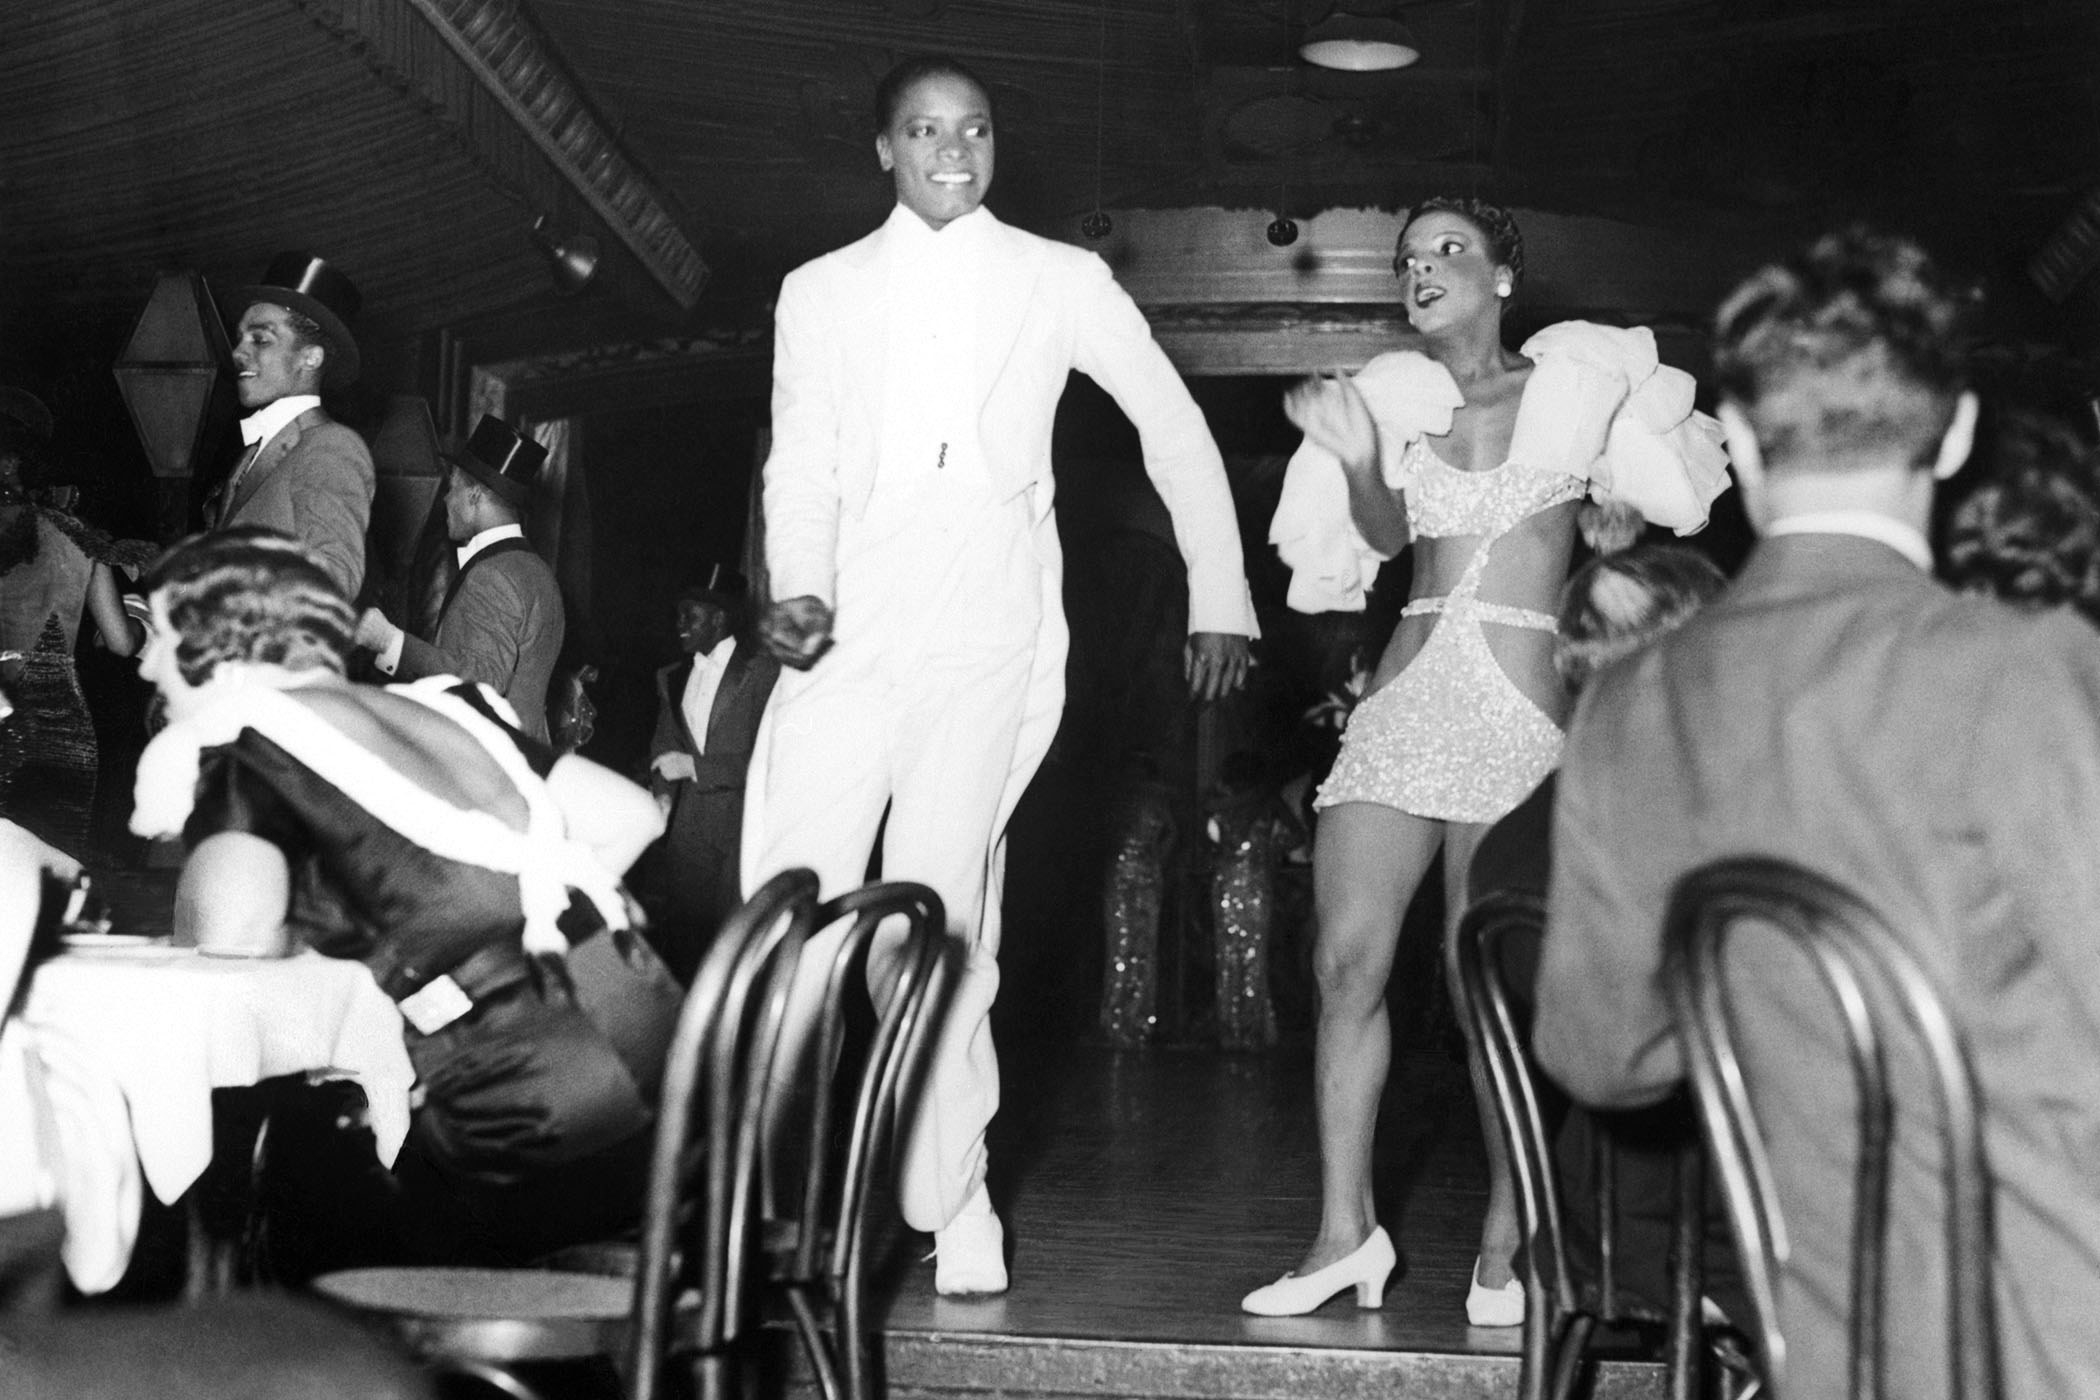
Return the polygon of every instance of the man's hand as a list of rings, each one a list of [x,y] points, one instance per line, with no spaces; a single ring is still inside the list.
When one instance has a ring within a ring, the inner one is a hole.
[[[398,630],[377,607],[367,607],[359,617],[353,639],[356,645],[378,653],[384,653],[392,644]]]
[[[696,769],[692,755],[684,752],[670,751],[657,756],[652,765],[654,771],[667,781],[690,781],[696,779]]]
[[[785,665],[802,670],[809,669],[830,645],[833,614],[830,607],[814,596],[802,596],[773,603],[769,609],[760,628],[761,636],[774,656]]]
[[[1241,688],[1252,663],[1248,638],[1237,633],[1197,632],[1189,637],[1184,654],[1184,669],[1192,697],[1200,701],[1215,700]]]
[[[1311,441],[1333,454],[1347,469],[1364,470],[1376,464],[1378,456],[1378,436],[1375,422],[1360,389],[1348,377],[1321,375],[1298,382],[1287,393],[1283,404],[1287,416]]]

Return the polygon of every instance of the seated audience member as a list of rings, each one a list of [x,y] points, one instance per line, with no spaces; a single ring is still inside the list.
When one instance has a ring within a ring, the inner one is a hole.
[[[746,776],[760,720],[780,670],[778,660],[746,635],[746,586],[741,574],[714,564],[677,594],[677,638],[686,658],[657,672],[658,714],[651,750],[649,781],[669,824],[653,861],[665,915],[657,925],[657,945],[680,978],[690,978],[719,924],[739,903],[739,866]]]
[[[1959,503],[1949,520],[1943,573],[1961,591],[1988,593],[2026,609],[2068,605],[2100,624],[2100,454],[2059,421],[2034,415],[2017,415],[2001,426],[1992,474]]]
[[[1964,297],[1912,243],[1855,229],[1752,275],[1719,309],[1714,342],[1721,417],[1758,545],[1731,586],[1682,629],[1591,683],[1570,727],[1555,807],[1549,929],[1538,978],[1535,1044],[1540,1062],[1581,1102],[1610,1108],[1654,1102],[1686,1076],[1660,979],[1662,918],[1672,884],[1702,862],[1746,852],[1782,857],[1845,883],[1880,911],[1929,971],[1976,1054],[1995,1192],[1997,1298],[2006,1395],[2100,1395],[2100,1073],[2100,713],[2100,652],[2087,625],[2062,612],[2031,615],[1936,584],[1925,533],[1937,487],[1968,457],[1978,407],[1963,370]],[[1755,1105],[1771,1143],[1790,1252],[1779,1275],[1779,1321],[1790,1345],[1783,1394],[1814,1398],[1846,1394],[1853,1103],[1842,1040],[1826,993],[1806,963],[1756,938],[1732,970],[1758,1014],[1742,1019]],[[1946,1393],[1944,1215],[1931,1110],[1898,1123],[1891,1188],[1885,1393],[1923,1400]]]
[[[523,1258],[616,1228],[639,1212],[655,1089],[678,992],[654,954],[632,934],[619,876],[662,827],[647,791],[573,754],[559,759],[503,722],[490,691],[446,678],[382,689],[349,683],[342,672],[355,618],[347,599],[293,539],[266,530],[238,529],[179,543],[145,579],[153,626],[140,671],[163,695],[170,722],[141,757],[133,825],[143,835],[181,834],[189,850],[176,896],[176,934],[207,948],[276,956],[299,944],[364,962],[401,1010],[419,1098],[397,1172],[416,1222],[410,1252]]]

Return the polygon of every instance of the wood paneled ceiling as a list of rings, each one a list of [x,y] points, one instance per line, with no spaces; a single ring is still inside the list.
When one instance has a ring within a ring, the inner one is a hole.
[[[998,213],[1048,232],[1099,201],[1110,208],[1395,206],[1437,189],[1473,190],[1523,207],[1607,215],[1682,231],[1769,226],[1776,240],[1857,213],[1916,228],[1978,261],[2016,269],[2100,181],[2100,4],[2079,0],[766,0],[13,0],[6,19],[8,80],[0,90],[0,315],[101,321],[136,310],[157,270],[196,266],[218,287],[245,280],[281,247],[308,246],[348,269],[364,289],[370,334],[405,338],[437,327],[499,324],[549,345],[692,330],[753,315],[788,266],[871,228],[890,200],[872,156],[869,109],[876,77],[900,54],[942,48],[984,72],[1000,105]],[[437,34],[432,9],[529,35],[594,120],[605,160],[625,161],[662,217],[706,262],[710,280],[688,310]],[[1293,38],[1339,6],[1403,19],[1420,36],[1423,61],[1395,75],[1333,75],[1293,61]],[[527,229],[537,212],[596,235],[607,250],[600,287],[576,302],[557,302]]]

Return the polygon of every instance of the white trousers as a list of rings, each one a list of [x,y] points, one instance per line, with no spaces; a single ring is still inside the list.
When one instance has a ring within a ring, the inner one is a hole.
[[[903,1108],[897,1173],[902,1213],[913,1229],[936,1230],[951,1221],[986,1177],[985,1131],[999,1103],[999,1076],[988,1016],[998,988],[999,912],[1006,822],[1050,745],[1062,707],[1066,635],[1054,574],[1045,570],[1043,623],[1034,644],[989,651],[938,650],[905,667],[875,650],[824,657],[808,672],[782,671],[759,731],[748,780],[742,853],[746,894],[781,870],[802,865],[816,871],[825,899],[861,884],[879,827],[883,838],[883,877],[929,885],[945,904],[949,930],[961,943],[962,966],[930,1050],[917,1099]],[[814,999],[840,927],[818,937],[806,954],[794,995]],[[883,941],[879,936],[870,980],[885,988]]]

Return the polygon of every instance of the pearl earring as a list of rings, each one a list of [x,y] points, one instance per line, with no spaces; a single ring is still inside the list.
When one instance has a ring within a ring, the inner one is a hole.
[[[1506,282],[1501,282],[1497,284],[1497,296],[1506,298],[1511,294],[1512,288],[1511,284]]]

